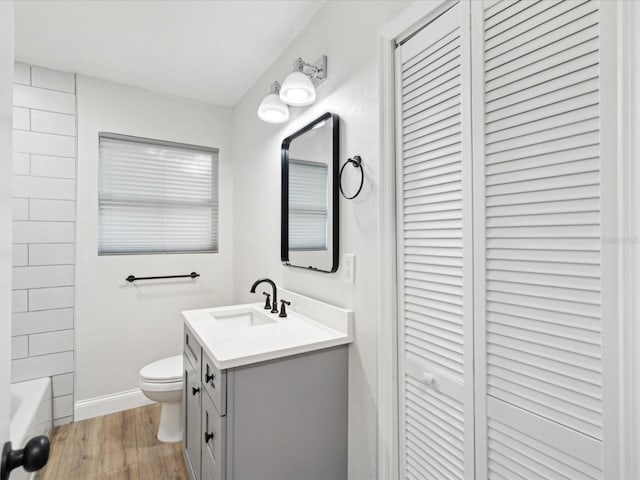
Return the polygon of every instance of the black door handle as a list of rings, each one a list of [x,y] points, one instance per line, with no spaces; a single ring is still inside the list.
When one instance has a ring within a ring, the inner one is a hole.
[[[209,440],[213,439],[214,435],[214,433],[211,433],[205,432],[204,437],[205,443],[208,443],[209,441]]]
[[[21,466],[28,472],[34,472],[39,470],[45,466],[49,457],[50,444],[49,439],[45,436],[38,436],[31,439],[26,445],[24,449],[13,450],[11,442],[6,442],[3,447],[0,468],[0,480],[8,480],[12,470]]]
[[[213,382],[215,375],[213,374],[205,373],[205,383]],[[212,384],[213,386],[213,383]]]
[[[192,394],[195,396],[200,390],[200,388],[198,387],[192,387]]]

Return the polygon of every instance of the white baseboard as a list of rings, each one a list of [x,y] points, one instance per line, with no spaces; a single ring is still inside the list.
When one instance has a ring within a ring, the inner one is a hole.
[[[132,390],[121,392],[115,394],[92,398],[75,402],[74,409],[74,421],[79,421],[109,414],[150,404],[154,402],[146,397],[139,388]]]

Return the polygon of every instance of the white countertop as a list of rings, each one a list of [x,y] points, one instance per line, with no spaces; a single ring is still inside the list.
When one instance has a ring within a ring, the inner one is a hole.
[[[353,313],[349,311],[288,291],[279,290],[279,296],[292,302],[291,307],[287,307],[288,316],[284,319],[263,309],[263,304],[246,304],[186,311],[182,312],[186,324],[202,346],[205,352],[219,369],[225,369],[350,343],[353,341]],[[228,314],[238,311],[247,311],[252,309],[267,316],[276,322],[262,325],[248,326],[238,325],[231,327],[223,321],[216,320],[214,316]]]

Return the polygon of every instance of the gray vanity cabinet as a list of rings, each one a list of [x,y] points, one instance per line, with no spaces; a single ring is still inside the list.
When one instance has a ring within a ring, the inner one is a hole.
[[[185,326],[185,366],[191,357],[200,359],[200,380],[201,392],[189,400],[190,390],[185,390],[185,456],[189,465],[192,480],[347,480],[348,345],[344,345],[218,371],[202,349],[195,355],[187,355],[186,338],[190,339],[192,350],[194,337]],[[196,452],[195,435],[197,428],[188,424],[196,417],[200,419],[199,448]]]

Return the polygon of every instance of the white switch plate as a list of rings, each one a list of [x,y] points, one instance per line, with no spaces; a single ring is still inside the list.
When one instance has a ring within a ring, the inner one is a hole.
[[[355,279],[355,254],[343,254],[342,280],[343,282],[353,284]]]

